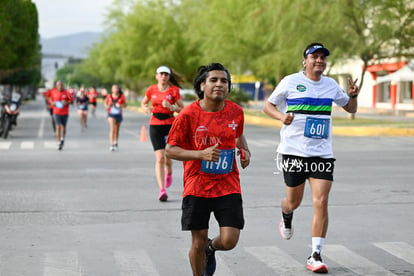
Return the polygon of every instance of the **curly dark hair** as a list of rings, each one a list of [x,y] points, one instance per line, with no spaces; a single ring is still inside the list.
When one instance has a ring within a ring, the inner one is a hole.
[[[203,99],[204,97],[204,93],[201,89],[201,83],[204,83],[206,80],[210,71],[214,71],[216,70],[221,71],[225,71],[227,75],[229,88],[228,87],[228,91],[230,94],[231,86],[231,76],[229,72],[222,64],[218,63],[212,63],[208,65],[198,67],[198,73],[193,82],[193,86],[196,93],[198,95],[199,99]]]

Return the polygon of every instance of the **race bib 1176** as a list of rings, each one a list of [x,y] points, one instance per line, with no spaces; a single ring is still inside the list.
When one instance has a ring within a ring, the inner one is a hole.
[[[221,150],[221,155],[218,161],[216,162],[212,162],[203,160],[201,166],[201,171],[205,173],[218,174],[225,174],[229,173],[233,171],[233,167],[235,155],[235,149],[229,149],[227,150]]]

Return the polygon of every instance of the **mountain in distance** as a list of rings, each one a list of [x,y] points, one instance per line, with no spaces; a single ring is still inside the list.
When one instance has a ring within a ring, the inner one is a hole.
[[[42,54],[47,55],[61,55],[69,57],[78,58],[86,58],[88,54],[88,49],[92,47],[96,43],[100,41],[102,34],[98,32],[83,32],[69,35],[59,36],[45,39],[41,38],[42,50]]]

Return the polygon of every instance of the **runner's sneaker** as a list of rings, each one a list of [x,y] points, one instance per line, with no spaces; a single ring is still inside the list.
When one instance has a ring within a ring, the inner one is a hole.
[[[114,145],[114,151],[118,151],[118,145],[116,142]]]
[[[311,270],[312,272],[319,273],[326,273],[328,272],[328,268],[327,267],[323,262],[321,257],[319,253],[315,252],[308,258],[307,263],[307,269]]]
[[[115,151],[115,149],[114,145],[111,145],[110,147],[110,151]]]
[[[62,150],[64,144],[64,140],[61,140],[58,144],[58,149],[61,150]]]
[[[168,196],[165,190],[166,189],[161,189],[159,193],[159,195],[158,199],[161,201],[166,201],[168,198]]]
[[[171,186],[172,182],[172,173],[168,174],[166,170],[165,172],[165,187],[168,188]]]
[[[212,246],[212,240],[210,239],[208,239],[208,244],[205,250],[206,256],[206,264],[204,274],[204,276],[212,276],[214,273],[216,269],[216,262],[215,255],[215,251]]]
[[[283,238],[287,240],[289,240],[293,235],[293,225],[292,227],[293,212],[287,215],[282,212],[281,221],[279,226],[279,230],[282,237]]]

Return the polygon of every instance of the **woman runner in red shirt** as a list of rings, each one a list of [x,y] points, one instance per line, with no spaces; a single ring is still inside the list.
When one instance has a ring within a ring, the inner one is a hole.
[[[123,119],[122,113],[122,109],[127,107],[126,100],[119,86],[115,84],[111,88],[112,93],[107,95],[104,102],[105,109],[108,111],[108,121],[110,128],[110,132],[109,136],[111,145],[110,150],[113,151],[118,151],[118,145],[119,131],[121,123]]]
[[[164,188],[168,188],[172,183],[172,162],[169,158],[165,157],[165,150],[166,140],[171,127],[175,119],[174,112],[180,112],[184,106],[179,91],[183,79],[167,66],[161,66],[157,68],[155,76],[159,84],[151,85],[147,90],[145,96],[140,105],[147,114],[152,114],[150,121],[150,136],[156,159],[155,168],[155,172],[158,184],[160,190],[158,198],[161,201],[166,201],[168,196]],[[147,106],[151,100],[152,107]]]

